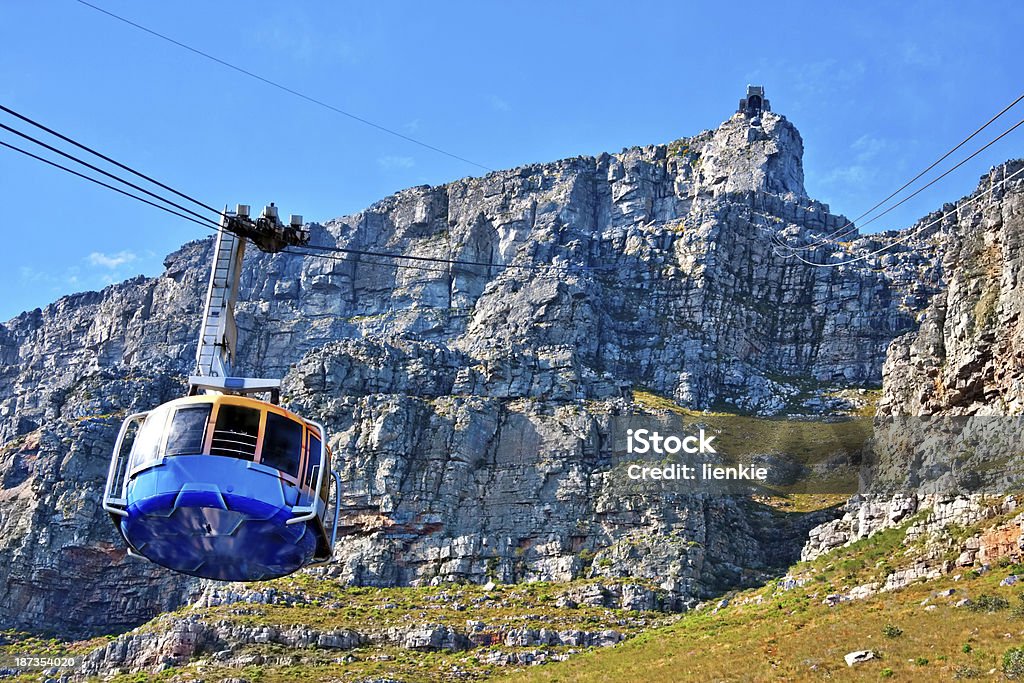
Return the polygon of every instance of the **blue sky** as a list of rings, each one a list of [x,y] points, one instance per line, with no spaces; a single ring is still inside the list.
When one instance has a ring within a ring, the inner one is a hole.
[[[728,3],[644,2],[267,2],[141,2],[94,0],[95,4],[372,121],[495,169],[670,140],[715,127],[732,113],[747,83],[763,83],[774,110],[794,121],[804,137],[806,185],[810,195],[853,218],[903,183],[1024,91],[1019,65],[1019,28],[1024,25],[1024,3]],[[0,7],[0,101],[214,205],[276,202],[283,211],[320,221],[357,210],[410,184],[438,184],[483,171],[314,106],[122,24],[72,0],[6,0]],[[0,149],[0,194],[6,210],[5,246],[0,251],[0,321],[75,291],[95,289],[138,273],[159,274],[164,254],[207,233],[201,228]],[[1024,128],[871,227],[900,228],[974,189],[978,176],[1006,158],[1024,156]],[[1007,115],[1002,129],[1024,116],[1024,102]]]

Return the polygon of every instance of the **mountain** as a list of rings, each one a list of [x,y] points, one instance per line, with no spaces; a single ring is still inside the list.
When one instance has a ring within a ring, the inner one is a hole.
[[[785,116],[738,112],[716,129],[670,143],[534,165],[396,193],[361,212],[310,227],[314,244],[462,261],[448,265],[418,261],[396,269],[394,259],[351,254],[330,259],[249,253],[242,278],[239,369],[253,376],[284,376],[285,404],[327,426],[341,476],[344,535],[334,565],[316,574],[347,585],[390,586],[594,578],[652,583],[666,609],[684,609],[734,588],[759,585],[796,561],[810,529],[841,513],[833,509],[784,513],[755,501],[699,494],[666,496],[659,490],[621,494],[609,477],[612,417],[663,407],[756,416],[861,410],[882,384],[887,349],[927,332],[917,319],[936,320],[936,293],[947,287],[946,235],[975,220],[973,212],[927,229],[828,239],[849,222],[805,194],[801,136]],[[122,631],[210,593],[211,586],[128,558],[99,502],[114,437],[123,416],[180,396],[192,365],[212,246],[210,239],[189,243],[165,259],[165,273],[62,299],[0,325],[0,627],[79,637]],[[893,383],[883,404],[910,400]],[[1019,182],[993,202],[1020,196]],[[802,246],[798,258],[777,243]]]

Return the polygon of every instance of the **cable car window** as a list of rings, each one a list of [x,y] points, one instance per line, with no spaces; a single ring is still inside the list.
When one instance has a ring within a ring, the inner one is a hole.
[[[143,466],[157,459],[166,420],[167,410],[155,410],[147,416],[137,434],[132,449],[132,468]]]
[[[211,454],[233,457],[249,460],[254,460],[259,433],[260,415],[260,410],[229,404],[221,404],[218,410],[211,448]]]
[[[304,480],[308,488],[313,489],[316,485],[316,475],[320,462],[321,440],[310,431],[308,445],[308,452]]]
[[[299,471],[303,432],[302,425],[296,421],[272,412],[268,412],[261,456],[261,463],[295,477],[299,477]]]
[[[324,461],[324,471],[322,479],[322,483],[320,493],[321,500],[327,501],[329,497],[329,492],[331,476],[330,453],[326,451]]]
[[[211,403],[179,408],[174,412],[169,428],[165,452],[166,456],[193,454],[199,454],[203,452],[203,445],[206,429],[212,407]]]

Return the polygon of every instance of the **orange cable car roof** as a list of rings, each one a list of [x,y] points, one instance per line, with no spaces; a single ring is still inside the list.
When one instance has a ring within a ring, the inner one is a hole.
[[[319,427],[283,407],[264,401],[243,396],[227,394],[203,394],[194,396],[185,397],[173,400],[164,404],[160,407],[174,408],[180,406],[202,404],[206,403],[214,405],[224,404],[249,407],[258,410],[263,410],[274,413],[299,423],[310,429],[319,432]]]

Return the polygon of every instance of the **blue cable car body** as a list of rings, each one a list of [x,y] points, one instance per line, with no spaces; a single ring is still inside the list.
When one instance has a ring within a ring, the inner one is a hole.
[[[274,578],[329,560],[337,527],[337,504],[330,538],[326,530],[327,487],[321,472],[329,471],[329,452],[323,444],[321,427],[274,405],[244,397],[205,395],[173,401],[147,413],[128,418],[116,448],[104,504],[131,551],[169,569],[199,577],[229,581],[250,581]],[[251,425],[251,434],[224,432],[221,417],[229,411],[248,411],[259,420]],[[287,427],[294,442],[268,435],[270,422]],[[133,423],[141,423],[131,449],[124,454],[123,438]],[[290,462],[265,463],[273,454],[290,456]],[[185,415],[185,428],[180,430],[178,413]]]
[[[275,476],[256,470],[257,466],[216,456],[173,456],[129,479],[127,516],[120,521],[120,529],[127,542],[140,553],[161,565],[183,573],[229,581],[266,579],[286,575],[312,562],[318,545],[323,546],[323,533],[315,531],[315,523],[288,525],[296,500],[285,492]]]
[[[337,532],[339,507],[336,500],[330,536],[326,524],[330,482],[339,490],[339,476],[331,469],[324,428],[277,405],[280,380],[237,377],[231,372],[238,334],[233,314],[247,239],[268,254],[309,243],[309,232],[302,227],[302,216],[292,216],[287,227],[279,221],[276,207],[271,203],[255,221],[249,217],[249,206],[239,205],[235,212],[223,211],[216,242],[196,358],[196,374],[189,378],[189,396],[128,417],[121,427],[111,460],[103,503],[130,552],[178,572],[209,579],[247,581],[275,578],[305,567],[330,561]],[[271,403],[248,397],[260,393],[270,393]]]

